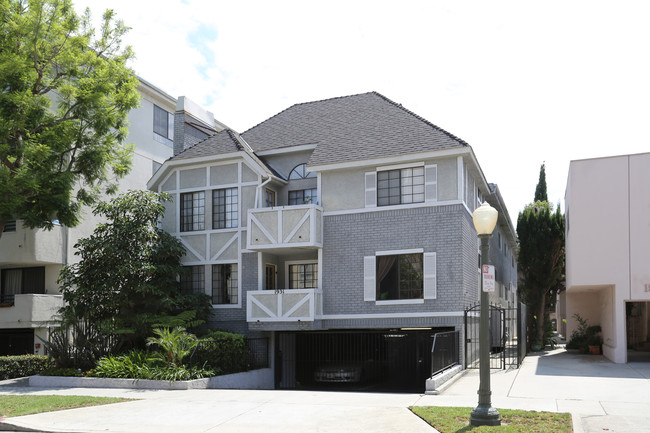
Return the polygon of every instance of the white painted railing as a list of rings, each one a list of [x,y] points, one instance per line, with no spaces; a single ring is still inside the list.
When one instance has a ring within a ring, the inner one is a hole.
[[[313,321],[317,312],[320,312],[322,297],[322,291],[315,289],[289,289],[291,290],[277,291],[266,290],[258,291],[247,291],[247,322],[281,322],[304,321]]]
[[[249,209],[248,214],[247,248],[251,250],[264,250],[281,248],[302,247],[300,248],[310,247],[317,248],[322,247],[322,208],[317,205],[302,205],[267,208]]]

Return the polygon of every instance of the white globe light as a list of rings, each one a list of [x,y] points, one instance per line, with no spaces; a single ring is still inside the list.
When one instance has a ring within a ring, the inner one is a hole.
[[[474,226],[476,230],[479,235],[491,235],[496,225],[498,217],[498,212],[485,201],[481,206],[474,211],[473,216],[473,220]]]

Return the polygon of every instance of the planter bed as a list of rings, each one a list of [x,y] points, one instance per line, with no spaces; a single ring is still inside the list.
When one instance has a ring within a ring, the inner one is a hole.
[[[273,371],[269,368],[264,369],[254,370],[245,372],[186,381],[175,381],[136,379],[103,378],[87,377],[42,376],[38,375],[29,377],[29,386],[34,387],[96,388],[148,389],[167,390],[213,389],[274,389]]]

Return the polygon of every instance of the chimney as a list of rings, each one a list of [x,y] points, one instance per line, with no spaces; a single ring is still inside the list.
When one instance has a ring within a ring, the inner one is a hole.
[[[180,96],[177,100],[174,116],[174,129],[173,145],[174,156],[188,148],[223,129],[219,125],[215,120],[213,114],[184,96]]]

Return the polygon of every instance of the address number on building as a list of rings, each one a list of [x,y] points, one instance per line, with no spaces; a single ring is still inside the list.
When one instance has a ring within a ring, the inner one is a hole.
[[[495,279],[495,269],[493,265],[483,265],[482,273],[483,283],[483,292],[495,292],[495,286],[496,288]]]

